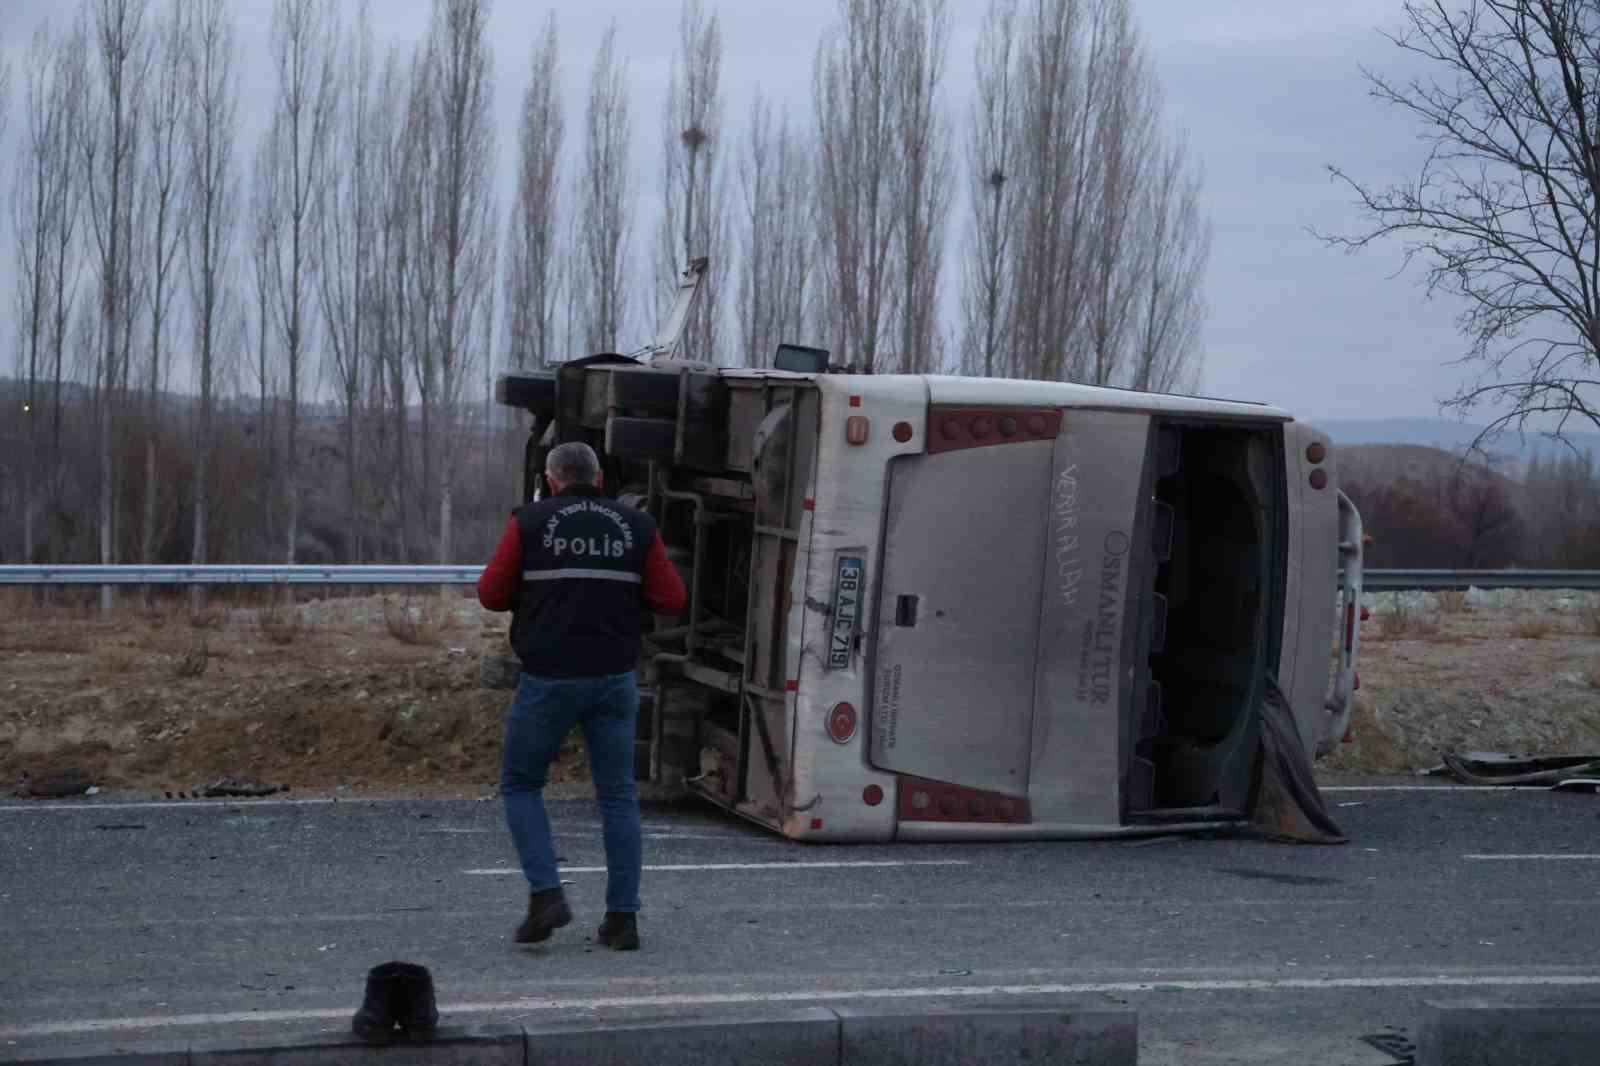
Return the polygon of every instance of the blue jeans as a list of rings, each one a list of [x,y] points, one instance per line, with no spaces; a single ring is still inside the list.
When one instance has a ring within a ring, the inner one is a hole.
[[[642,857],[641,823],[634,778],[634,750],[639,697],[633,672],[608,676],[580,678],[547,678],[522,674],[506,723],[500,788],[508,827],[531,892],[560,887],[550,824],[542,795],[549,767],[574,723],[581,726],[586,742],[597,802],[601,815],[608,876],[606,902],[608,912],[638,912]]]

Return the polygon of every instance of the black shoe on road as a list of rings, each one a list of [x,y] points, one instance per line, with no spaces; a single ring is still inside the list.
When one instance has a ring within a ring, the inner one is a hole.
[[[572,913],[560,887],[530,893],[527,916],[515,932],[515,943],[537,943],[548,939],[555,930],[572,922]]]
[[[438,1017],[432,980],[427,969],[421,965],[396,961],[372,967],[367,976],[364,1000],[352,1020],[352,1030],[365,1040],[376,1042],[392,1039],[396,1026],[412,1037],[427,1037],[435,1029]]]
[[[602,924],[598,929],[597,940],[602,946],[624,951],[640,949],[640,942],[635,914],[631,913],[607,912]]]

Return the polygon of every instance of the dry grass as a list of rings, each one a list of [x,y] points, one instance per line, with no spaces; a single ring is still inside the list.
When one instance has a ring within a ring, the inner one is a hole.
[[[435,645],[440,643],[450,620],[447,608],[440,602],[431,598],[399,600],[386,596],[382,601],[385,628],[394,638],[407,645]]]
[[[197,611],[191,610],[186,617],[190,627],[197,630],[215,630],[225,624],[228,618],[227,609],[214,606],[208,606]]]
[[[120,674],[129,672],[141,657],[135,649],[120,645],[104,645],[95,649],[94,660],[99,671],[106,673]]]
[[[1396,593],[1389,610],[1377,616],[1377,639],[1384,640],[1416,639],[1427,640],[1440,637],[1442,631],[1441,614],[1430,614],[1408,607]]]
[[[257,609],[255,617],[257,628],[264,638],[272,644],[284,646],[294,643],[301,631],[303,622],[300,610],[292,603],[270,602]]]
[[[206,671],[210,657],[208,640],[205,634],[201,633],[188,650],[179,660],[174,669],[175,675],[180,678],[194,678],[203,675]]]
[[[1441,613],[1447,615],[1456,615],[1468,613],[1469,608],[1468,597],[1466,591],[1455,589],[1440,590],[1437,596],[1438,607]]]
[[[1515,622],[1511,629],[1511,634],[1515,639],[1532,640],[1541,640],[1551,635],[1555,630],[1554,624],[1546,617],[1533,615],[1522,617]]]

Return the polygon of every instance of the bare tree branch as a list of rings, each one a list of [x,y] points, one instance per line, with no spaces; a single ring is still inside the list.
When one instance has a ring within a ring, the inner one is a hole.
[[[1600,10],[1581,0],[1468,0],[1459,10],[1433,0],[1405,4],[1405,27],[1389,38],[1401,51],[1426,62],[1433,74],[1400,82],[1367,70],[1372,95],[1408,115],[1426,130],[1431,148],[1415,179],[1382,187],[1367,186],[1336,166],[1329,172],[1352,191],[1372,225],[1355,235],[1318,235],[1331,246],[1357,251],[1389,238],[1398,242],[1406,264],[1424,261],[1426,291],[1453,293],[1465,304],[1456,322],[1468,345],[1459,362],[1480,365],[1480,374],[1444,404],[1465,414],[1483,404],[1507,408],[1473,443],[1474,449],[1512,425],[1520,431],[1541,415],[1559,416],[1546,434],[1561,439],[1573,419],[1597,426],[1594,382],[1600,339],[1600,110]]]

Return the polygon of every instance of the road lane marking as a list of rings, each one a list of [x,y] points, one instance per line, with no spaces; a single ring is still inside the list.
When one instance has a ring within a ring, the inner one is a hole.
[[[1348,785],[1344,786],[1324,785],[1318,787],[1321,792],[1441,792],[1457,793],[1474,792],[1484,794],[1491,794],[1501,792],[1519,792],[1523,791],[1548,792],[1552,790],[1547,786],[1523,785],[1517,786],[1505,785],[1491,786],[1469,785]]]
[[[489,801],[466,799],[431,800],[424,798],[354,798],[256,799],[242,797],[209,799],[115,803],[76,803],[60,801],[50,805],[7,803],[0,804],[0,815],[116,811],[151,809],[222,810],[239,810],[258,807],[291,807],[369,805],[412,803],[427,805],[439,803],[485,803]],[[770,844],[785,842],[736,828],[721,831],[701,826],[692,831],[680,831],[675,824],[644,822],[642,828],[655,839],[691,839]],[[555,823],[558,830],[578,828],[603,828],[603,823],[595,820],[570,820],[557,818]],[[503,829],[459,829],[437,828],[423,831],[437,833],[480,833],[503,832]]]
[[[1420,974],[1413,976],[1256,979],[1153,979],[1144,981],[937,986],[907,986],[859,989],[671,994],[582,998],[525,999],[439,1004],[440,1014],[450,1015],[629,1009],[895,1000],[1145,993],[1159,989],[1204,992],[1336,991],[1341,990],[1467,988],[1584,988],[1600,986],[1600,975],[1459,975]],[[349,1007],[266,1011],[247,1011],[73,1020],[17,1026],[0,1026],[0,1040],[184,1027],[328,1020],[348,1021]]]
[[[1478,861],[1504,861],[1527,860],[1563,861],[1600,861],[1600,854],[1564,853],[1530,853],[1528,854],[1464,854],[1463,859]]]
[[[45,919],[24,918],[26,934],[57,941],[59,937],[88,934],[103,929],[144,929],[218,926],[231,927],[374,923],[414,918],[431,922],[481,920],[498,922],[504,914],[503,908],[443,910],[400,908],[373,912],[276,915],[185,917],[140,916],[90,921],[74,921],[69,925],[52,925]],[[971,901],[918,900],[881,900],[857,902],[808,902],[801,904],[742,903],[735,906],[686,904],[685,912],[716,915],[758,913],[850,913],[892,910],[952,912],[1068,908],[1103,910],[1142,910],[1150,905],[1143,901],[1062,899]],[[1370,908],[1375,901],[1368,898],[1323,898],[1288,896],[1276,898],[1238,898],[1207,900],[1206,908]],[[1526,908],[1531,902],[1547,908],[1594,908],[1596,900],[1591,896],[1576,898],[1515,898],[1474,900],[1476,906]],[[1450,905],[1452,899],[1406,896],[1403,902],[1421,907]]]
[[[340,805],[362,805],[413,801],[378,798],[358,798],[338,799],[330,798],[274,799],[237,797],[163,801],[139,801],[123,803],[75,803],[68,799],[58,800],[50,804],[0,804],[0,814],[47,813],[62,813],[66,812],[179,808],[191,809],[204,808],[261,807]]]
[[[833,869],[970,866],[971,862],[962,860],[911,860],[885,861],[750,862],[746,863],[657,864],[643,865],[644,871],[663,872],[819,869]],[[523,872],[518,868],[478,868],[461,871],[468,875],[514,875]],[[561,867],[562,874],[583,873],[606,873],[606,866]]]

